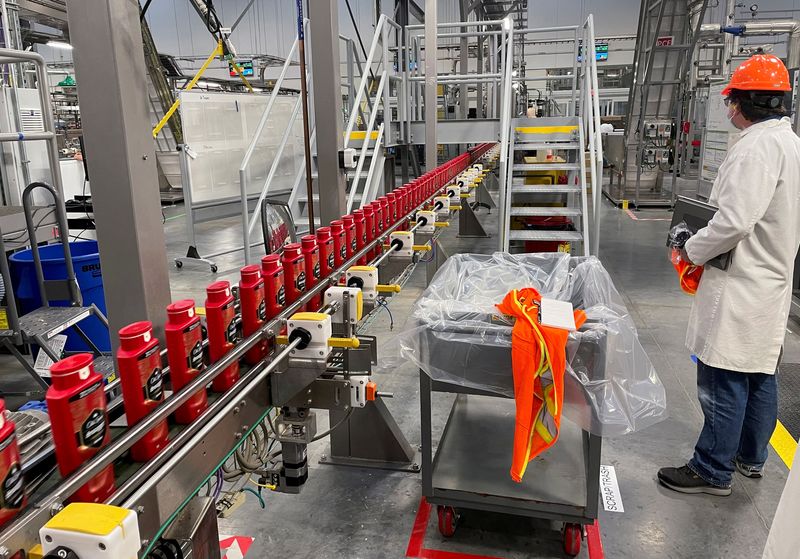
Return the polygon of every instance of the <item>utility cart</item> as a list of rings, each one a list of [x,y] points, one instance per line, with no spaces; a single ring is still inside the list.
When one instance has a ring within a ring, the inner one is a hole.
[[[658,422],[667,415],[664,389],[637,339],[635,327],[606,272],[597,259],[553,254],[455,255],[445,264],[418,301],[398,341],[402,355],[420,368],[420,388],[423,496],[438,509],[438,529],[444,537],[454,536],[460,508],[563,521],[564,552],[573,557],[579,553],[586,526],[595,524],[598,515],[602,435],[624,434]],[[572,302],[574,308],[587,310],[588,319],[579,331],[571,333],[566,348],[566,367],[563,412],[557,443],[530,462],[521,483],[513,482],[510,473],[516,419],[511,351],[512,319],[500,315],[493,307],[509,290],[527,286],[536,287],[544,296]],[[434,392],[457,394],[434,452],[432,401]]]

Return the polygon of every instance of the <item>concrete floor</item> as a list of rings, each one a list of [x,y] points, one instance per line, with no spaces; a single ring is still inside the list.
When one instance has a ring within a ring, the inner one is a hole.
[[[681,293],[663,247],[670,213],[661,209],[636,212],[638,220],[606,203],[602,213],[601,259],[615,281],[639,329],[639,336],[667,391],[670,418],[642,432],[604,441],[602,464],[615,465],[625,513],[601,513],[600,522],[606,558],[759,558],[788,470],[772,453],[764,480],[751,480],[735,475],[732,497],[684,496],[662,489],[654,477],[660,466],[683,464],[690,455],[701,425],[701,413],[696,399],[695,368],[683,344],[690,299]],[[301,495],[267,494],[265,511],[252,496],[229,518],[220,520],[220,533],[255,537],[249,557],[379,558],[404,557],[420,502],[420,475],[318,465],[328,445],[323,440],[309,448],[309,479]],[[435,510],[430,518],[424,548],[509,559],[526,557],[563,558],[558,527],[552,523],[466,511],[455,537],[448,540],[437,534]],[[395,393],[387,404],[412,445],[420,441],[418,372],[408,363],[396,369],[375,373],[380,389]],[[202,265],[170,270],[173,300],[193,296],[202,305],[205,286],[215,278],[237,281],[241,258],[234,254],[217,259],[220,273],[213,275]],[[233,246],[241,236],[238,219],[198,225],[201,253]],[[402,293],[389,303],[398,329],[424,287],[424,269],[418,268]],[[185,255],[186,239],[182,206],[165,209],[169,256]],[[442,238],[448,252],[491,252],[496,246],[495,239],[456,239],[454,226]],[[449,411],[451,398],[441,397],[434,400],[434,439],[438,436]],[[366,330],[385,341],[390,337],[388,313],[382,311]],[[800,362],[800,338],[787,333],[787,361]],[[482,209],[480,219],[496,238],[496,214],[487,217]],[[475,467],[480,467],[480,456],[475,456]],[[580,557],[589,557],[584,547]],[[328,423],[323,417],[320,431]]]

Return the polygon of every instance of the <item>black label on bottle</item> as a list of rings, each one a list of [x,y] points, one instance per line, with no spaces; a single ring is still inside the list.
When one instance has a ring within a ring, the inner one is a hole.
[[[285,306],[286,300],[285,290],[285,286],[281,285],[276,295],[276,301],[278,305],[282,307]]]
[[[343,243],[340,249],[340,256],[342,260],[346,260],[346,245],[344,244]]]
[[[152,371],[143,387],[145,400],[161,401],[164,395],[163,382],[163,375],[161,367],[156,367]]]
[[[9,468],[7,474],[0,487],[0,507],[7,509],[17,509],[21,508],[24,498],[24,477],[19,463],[15,462]]]
[[[238,340],[237,331],[237,327],[236,320],[233,318],[226,328],[226,339],[229,343],[236,344]]]
[[[315,279],[319,279],[321,276],[321,268],[319,262],[316,262],[313,269],[313,275]]]
[[[306,287],[306,277],[304,272],[300,272],[296,278],[295,285],[297,290],[300,291],[305,291]]]
[[[362,240],[365,245],[367,241],[367,237],[366,230],[362,237]]]
[[[332,270],[335,264],[335,261],[333,253],[330,253],[327,260],[328,262],[328,268]]]
[[[351,244],[351,248],[354,253],[355,253],[357,248],[357,244],[355,238],[354,238]]]
[[[107,429],[107,418],[104,410],[98,409],[93,409],[81,426],[79,433],[79,445],[94,448],[100,448],[104,441]]]
[[[257,311],[257,315],[259,319],[259,320],[263,321],[266,320],[266,304],[264,300],[262,299],[259,304]]]
[[[200,371],[204,369],[205,367],[202,344],[199,339],[191,349],[188,356],[188,364],[189,368],[194,369]]]

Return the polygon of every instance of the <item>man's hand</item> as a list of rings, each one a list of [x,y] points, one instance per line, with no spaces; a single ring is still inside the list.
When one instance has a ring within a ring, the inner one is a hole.
[[[695,265],[691,260],[688,254],[685,249],[686,248],[681,248],[680,255],[681,255],[681,259],[691,265]]]

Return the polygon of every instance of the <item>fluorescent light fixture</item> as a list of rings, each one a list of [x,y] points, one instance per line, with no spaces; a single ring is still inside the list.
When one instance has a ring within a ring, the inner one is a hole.
[[[508,31],[511,30],[512,26],[512,21],[510,17],[506,16],[503,20],[502,27],[503,25],[504,30]]]
[[[512,71],[512,77],[517,77],[518,73],[518,72],[516,69]]]
[[[73,46],[71,44],[61,41],[57,41],[51,40],[46,43],[50,47],[67,50],[72,50]]]

